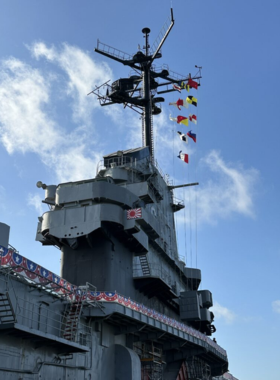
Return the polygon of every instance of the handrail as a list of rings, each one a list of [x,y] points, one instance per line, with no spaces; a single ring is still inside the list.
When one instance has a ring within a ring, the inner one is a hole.
[[[98,175],[99,171],[104,170],[115,167],[128,166],[137,170],[137,168],[136,164],[147,161],[145,162],[148,163],[152,163],[158,171],[160,175],[166,184],[169,185],[171,184],[171,180],[170,180],[168,175],[163,172],[156,159],[152,160],[148,158],[144,159],[143,158],[138,160],[131,157],[125,156],[117,156],[119,157],[106,158],[98,162],[96,170],[96,175]],[[105,162],[106,160],[106,164],[105,166]]]
[[[150,309],[145,306],[138,303],[116,292],[100,291],[85,291],[76,286],[69,283],[66,280],[62,279],[63,285],[68,284],[72,287],[69,293],[64,293],[68,286],[61,286],[56,284],[58,292],[52,293],[50,289],[46,289],[53,295],[61,296],[65,297],[68,302],[75,302],[80,299],[86,300],[86,303],[94,306],[98,300],[98,302],[115,302],[138,311],[151,317],[159,320],[171,326],[179,329],[206,342],[210,345],[214,347],[217,351],[226,356],[226,351],[205,335],[194,329],[176,320],[159,313],[155,309]],[[20,277],[25,278],[26,272],[35,273],[29,269],[23,268],[24,274],[18,271],[19,265],[16,265],[14,261],[10,258],[10,262],[6,257],[9,253],[7,248],[0,246],[3,251],[0,256],[2,262],[4,257],[6,267]],[[28,282],[35,286],[41,286],[39,284],[28,278]],[[50,273],[60,279],[60,277],[48,272]]]
[[[157,264],[150,264],[149,262],[150,274],[145,276],[142,271],[142,268],[140,263],[138,263],[133,265],[133,275],[134,277],[138,275],[141,277],[151,277],[155,276],[160,278],[170,286],[172,286],[171,277],[169,273],[167,271],[160,267],[159,268]]]
[[[63,338],[67,324],[66,319],[63,319],[62,313],[57,312],[50,309],[46,307],[41,307],[44,305],[41,303],[35,303],[22,298],[18,296],[18,302],[20,303],[21,309],[17,314],[17,319],[18,323],[21,322],[21,324],[27,327]],[[75,333],[71,336],[74,338],[70,340],[85,346],[89,342],[89,338],[91,335],[91,327],[84,324],[79,321],[77,321],[78,326],[76,327],[71,326]],[[79,333],[84,333],[87,343],[84,339],[82,343],[79,340]]]
[[[207,336],[199,331],[185,324],[158,312],[156,310],[149,308],[144,305],[132,300],[130,297],[126,297],[117,292],[103,291],[98,291],[87,296],[93,300],[106,303],[108,302],[117,303],[134,310],[139,312],[168,325],[175,328],[187,333],[192,336],[201,340],[207,343],[215,349],[222,355],[227,356],[226,351],[215,342]]]

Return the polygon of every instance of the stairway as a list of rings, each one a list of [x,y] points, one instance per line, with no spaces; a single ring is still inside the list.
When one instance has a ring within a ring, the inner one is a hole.
[[[15,313],[14,312],[8,292],[4,293],[0,293],[0,324],[4,324],[15,323],[16,321]]]
[[[149,276],[150,274],[150,269],[149,264],[147,259],[147,255],[140,255],[139,258],[140,263],[143,275],[145,276]]]
[[[75,341],[77,331],[82,309],[82,302],[80,299],[79,301],[71,303],[70,308],[66,313],[65,318],[66,318],[65,327],[63,334],[63,338],[68,340],[71,341]]]

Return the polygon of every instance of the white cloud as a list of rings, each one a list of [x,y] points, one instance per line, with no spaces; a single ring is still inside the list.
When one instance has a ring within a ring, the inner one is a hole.
[[[29,193],[27,199],[27,203],[29,206],[33,206],[40,216],[41,215],[43,214],[42,200],[42,197],[38,194],[33,194]]]
[[[14,58],[11,58],[2,62],[0,74],[0,138],[5,148],[10,154],[16,151],[26,152],[43,153],[56,147],[61,142],[61,135],[58,127],[52,119],[48,117],[44,111],[44,107],[49,101],[49,84],[44,78],[39,71]]]
[[[214,302],[214,304],[211,310],[212,310],[215,316],[215,319],[222,319],[227,324],[231,324],[235,321],[237,316],[232,312],[232,311],[216,302]]]
[[[280,300],[277,300],[272,302],[272,307],[273,311],[280,314]]]
[[[227,163],[223,160],[219,152],[214,150],[199,162],[199,168],[203,167],[209,172],[205,174],[213,173],[217,174],[212,179],[205,183],[201,183],[196,187],[190,187],[185,190],[177,191],[177,196],[182,199],[187,198],[190,203],[187,207],[196,208],[197,219],[199,223],[216,223],[218,219],[231,217],[235,213],[241,214],[248,217],[254,217],[254,186],[258,179],[258,172],[254,169],[244,169],[241,165],[235,164],[235,165]],[[183,215],[179,215],[178,222],[183,222]]]
[[[74,122],[83,122],[78,126],[74,124],[67,126],[67,130],[58,124],[53,105],[53,85],[54,71],[47,73],[43,70],[36,69],[29,65],[13,57],[2,61],[0,67],[0,140],[10,155],[16,152],[26,153],[31,152],[37,154],[43,163],[50,168],[57,177],[59,182],[94,177],[97,162],[102,152],[97,152],[98,141],[94,136],[94,130],[90,117],[92,111],[96,105],[96,98],[92,96],[91,98],[86,95],[92,87],[94,82],[103,82],[111,73],[105,64],[98,65],[84,52],[79,49],[65,44],[62,49],[58,50],[53,47],[49,48],[41,42],[30,48],[36,58],[43,56],[62,68],[67,74],[67,80],[63,75],[59,78],[62,88],[67,81],[67,91],[74,101],[72,110],[74,115]]]
[[[71,46],[65,43],[63,44],[61,49],[57,49],[55,46],[48,47],[42,42],[36,42],[29,48],[33,55],[36,59],[45,58],[49,61],[59,66],[66,74],[68,78],[67,89],[67,94],[73,98],[73,115],[75,121],[81,121],[89,123],[93,108],[99,107],[98,99],[94,96],[86,96],[92,90],[95,85],[100,85],[112,77],[112,71],[106,63],[102,63],[98,64],[92,60],[88,53],[74,46]]]
[[[206,190],[202,199],[203,203],[203,207],[206,213],[209,214],[208,208],[212,209],[211,204],[215,202],[215,206],[219,209],[216,211],[220,214],[226,215],[232,212],[237,212],[249,216],[254,216],[253,203],[252,197],[253,193],[253,186],[255,183],[259,173],[254,169],[245,169],[241,166],[235,164],[234,168],[232,164],[225,163],[225,162],[217,151],[214,150],[203,160],[212,172],[216,172],[220,177],[220,183],[218,187],[212,183],[208,183]]]
[[[56,158],[52,157],[54,160],[54,165],[56,169],[57,176],[60,182],[74,181],[80,179],[94,178],[96,174],[96,169],[98,162],[100,159],[100,154],[96,153],[92,154],[88,152],[89,157],[85,153],[85,146],[79,146],[74,147],[64,153],[61,152]]]

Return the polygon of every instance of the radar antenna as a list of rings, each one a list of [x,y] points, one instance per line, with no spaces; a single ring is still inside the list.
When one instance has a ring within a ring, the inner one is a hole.
[[[143,146],[149,147],[151,161],[154,160],[153,121],[153,115],[157,115],[161,113],[161,108],[156,104],[163,102],[165,98],[159,97],[155,97],[156,93],[160,94],[175,91],[172,84],[181,82],[190,79],[201,79],[200,68],[198,75],[192,77],[175,73],[165,66],[159,69],[152,66],[154,60],[163,57],[160,51],[174,24],[173,11],[171,7],[171,14],[154,43],[150,53],[149,39],[150,29],[146,27],[141,30],[144,35],[145,44],[142,50],[139,44],[137,54],[131,55],[103,43],[98,40],[95,50],[98,53],[132,68],[135,75],[132,75],[128,78],[121,78],[115,81],[110,85],[108,81],[92,90],[88,95],[92,93],[98,97],[101,106],[105,106],[118,103],[130,108],[142,115],[142,140]],[[104,95],[100,93],[100,89],[106,87],[106,92]],[[165,86],[162,90],[158,92],[157,88]]]

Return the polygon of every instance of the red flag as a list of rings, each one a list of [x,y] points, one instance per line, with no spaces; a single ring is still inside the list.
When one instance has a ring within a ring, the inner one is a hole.
[[[191,88],[198,89],[198,83],[195,81],[194,81],[190,78],[189,77],[187,85]]]

